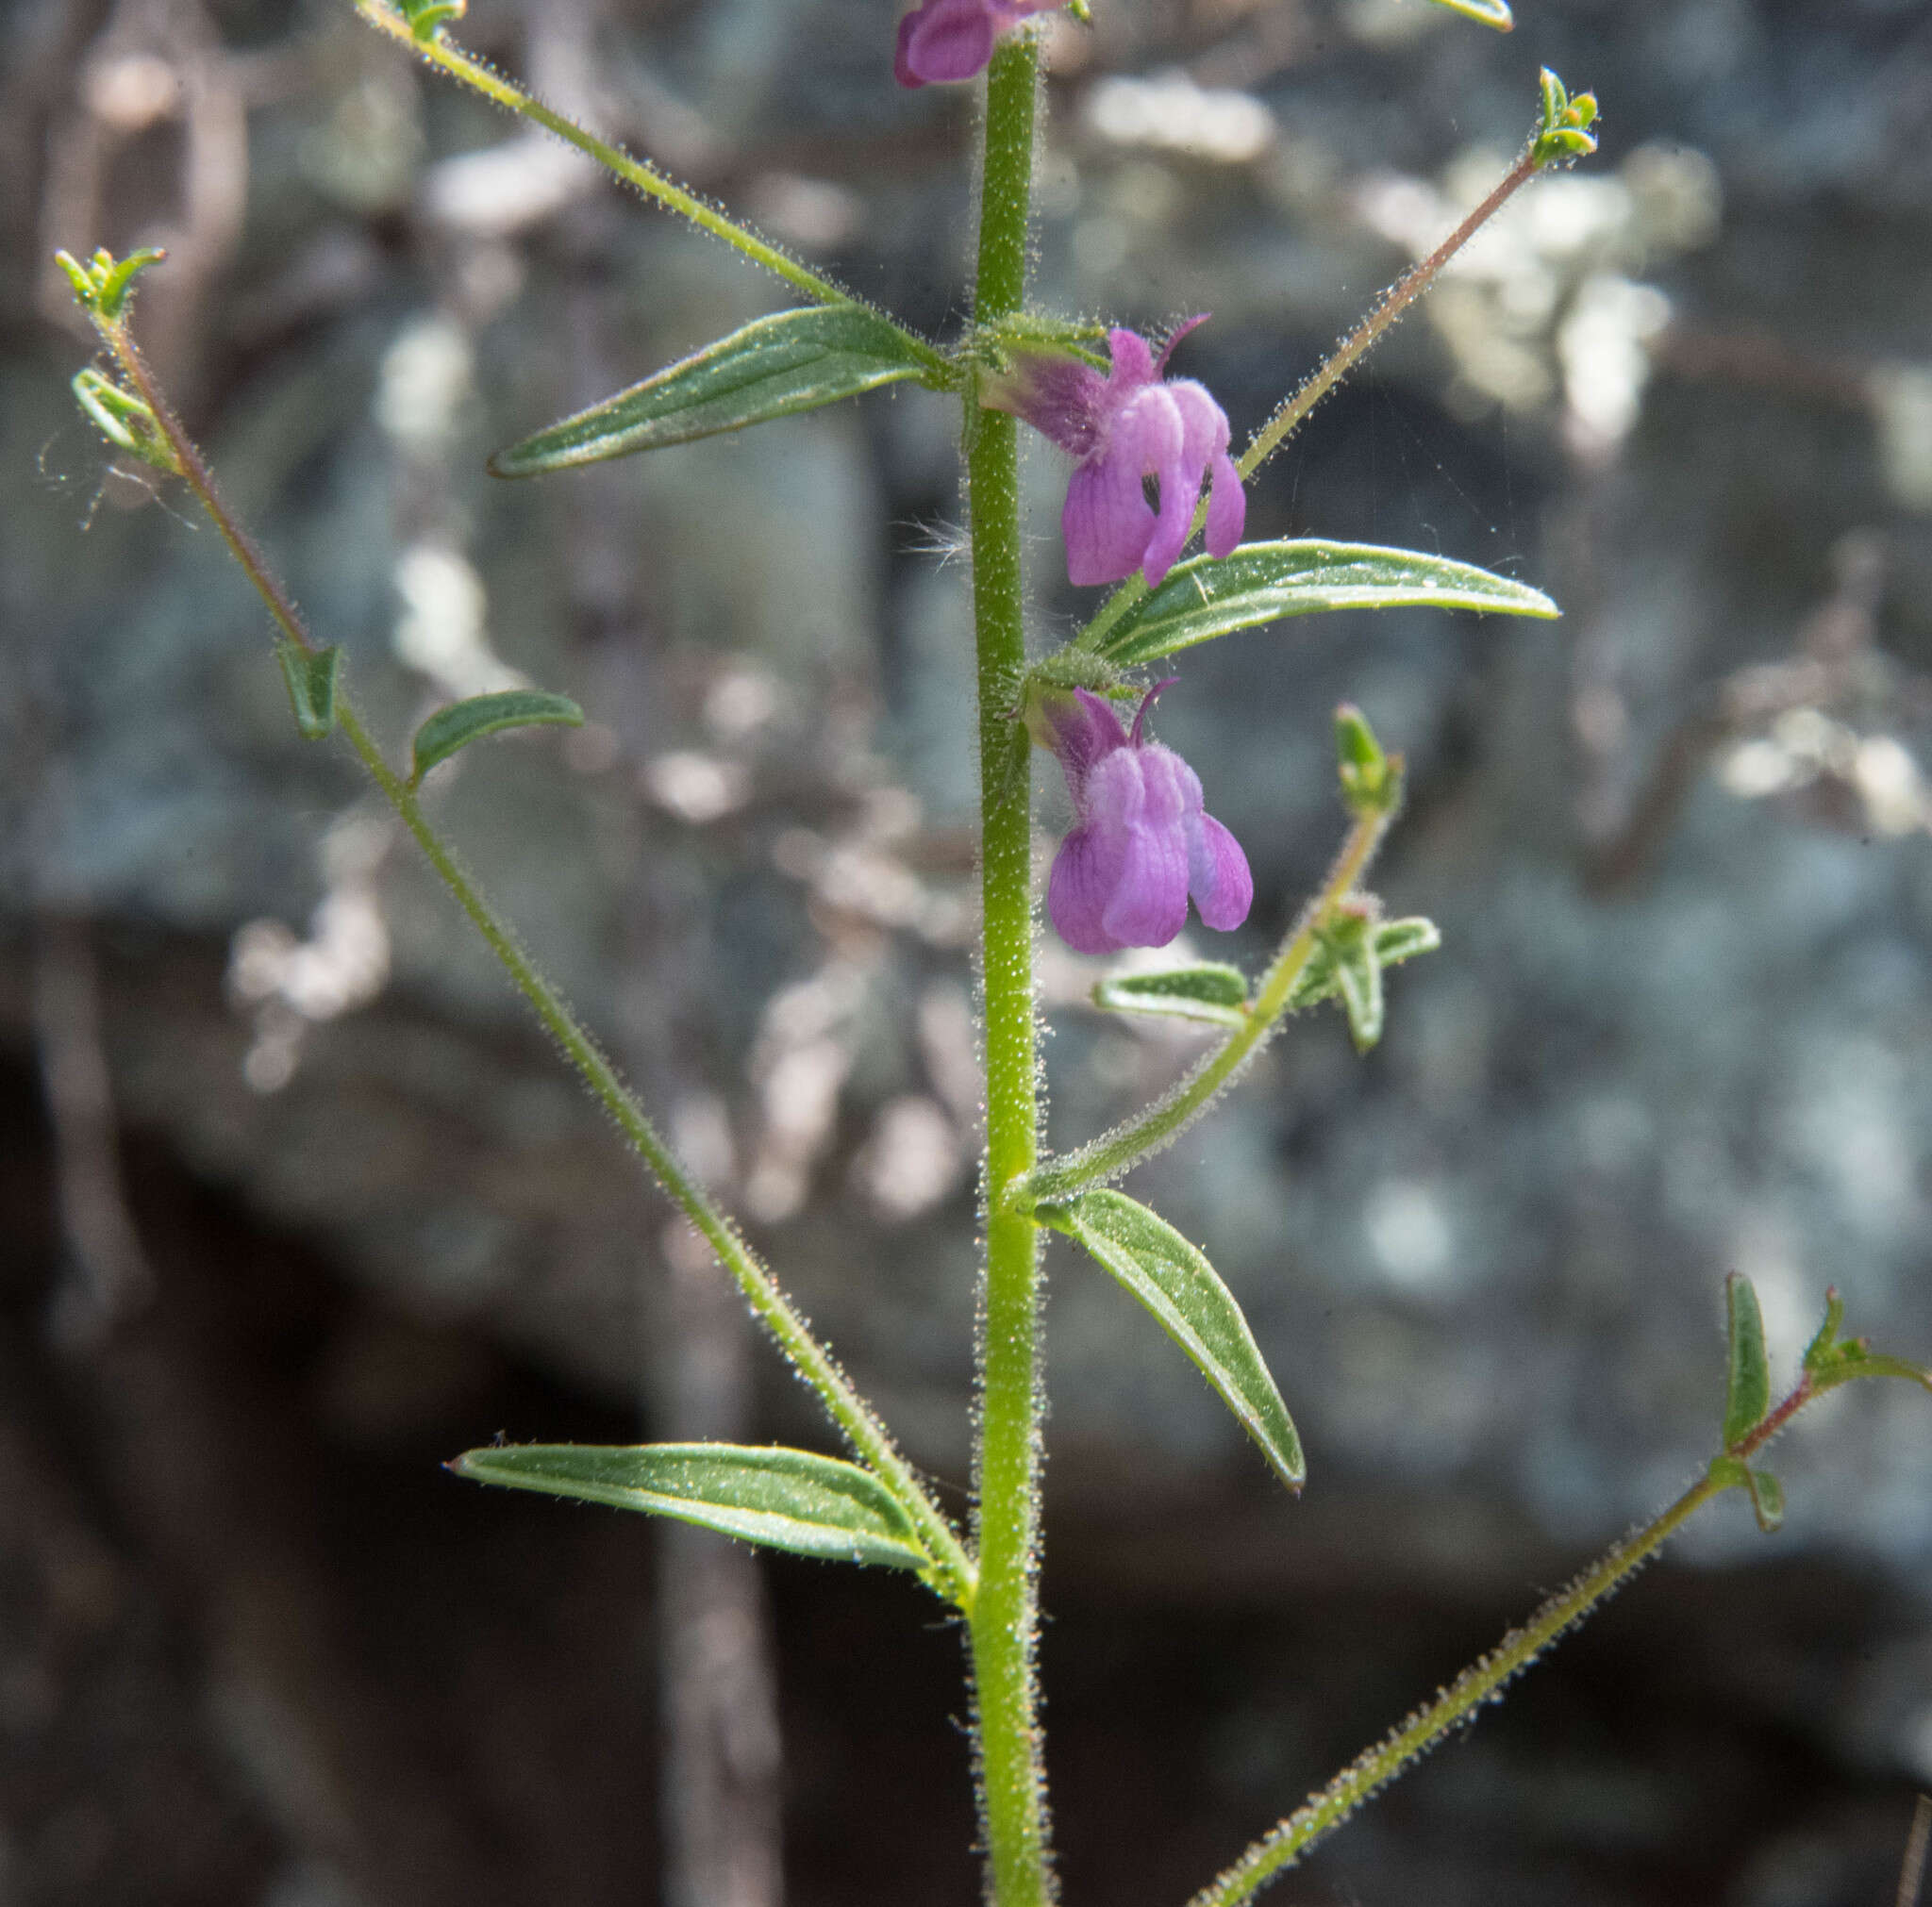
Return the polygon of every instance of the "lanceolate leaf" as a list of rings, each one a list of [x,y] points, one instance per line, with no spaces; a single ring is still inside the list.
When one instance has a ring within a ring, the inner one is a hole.
[[[1298,1490],[1307,1471],[1298,1435],[1239,1304],[1201,1252],[1150,1210],[1120,1193],[1096,1189],[1061,1205],[1041,1207],[1036,1216],[1076,1239],[1145,1306],[1201,1369],[1291,1490]]]
[[[475,1481],[587,1501],[692,1522],[742,1540],[817,1558],[924,1570],[931,1561],[893,1498],[871,1473],[848,1462],[790,1449],[699,1443],[616,1447],[563,1445],[508,1446],[473,1450],[455,1460],[450,1468]]]
[[[859,306],[846,305],[785,311],[760,319],[644,381],[492,456],[489,468],[498,476],[522,477],[675,444],[832,404],[883,385],[925,374],[930,367],[913,353],[905,335],[884,318]]]
[[[1246,979],[1239,970],[1220,963],[1206,963],[1191,967],[1110,976],[1095,984],[1092,996],[1096,1005],[1114,1011],[1168,1017],[1234,1028],[1242,1024],[1248,990]]]
[[[1741,1273],[1733,1272],[1726,1278],[1727,1336],[1726,1391],[1722,1434],[1724,1448],[1731,1450],[1765,1417],[1770,1401],[1769,1369],[1760,1308],[1752,1284]]]
[[[1122,616],[1096,646],[1096,652],[1122,668],[1144,664],[1202,641],[1289,617],[1332,610],[1421,605],[1548,618],[1560,614],[1551,599],[1532,588],[1464,563],[1415,552],[1311,539],[1244,544],[1224,558],[1196,557],[1176,567],[1160,586]]]
[[[411,786],[417,786],[429,769],[482,737],[514,727],[536,724],[583,725],[583,711],[568,698],[549,692],[518,689],[473,697],[440,709],[424,721],[413,738]]]

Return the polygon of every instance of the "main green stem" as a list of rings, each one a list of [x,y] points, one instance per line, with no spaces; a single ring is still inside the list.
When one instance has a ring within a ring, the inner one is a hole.
[[[1038,1505],[1040,1459],[1038,1333],[1040,1233],[1030,1215],[1009,1209],[1008,1189],[1034,1168],[1038,1147],[1037,1044],[1033,975],[1030,789],[1023,760],[1015,773],[1015,710],[1024,662],[1017,427],[1012,417],[991,411],[967,416],[969,511],[973,549],[982,811],[983,977],[987,1073],[986,1240],[976,1486],[979,1578],[968,1628],[976,1701],[981,1822],[989,1899],[1000,1907],[1041,1907],[1053,1898],[1036,1681]],[[981,324],[1018,312],[1024,299],[1039,52],[1028,32],[1002,42],[989,71],[974,317]]]

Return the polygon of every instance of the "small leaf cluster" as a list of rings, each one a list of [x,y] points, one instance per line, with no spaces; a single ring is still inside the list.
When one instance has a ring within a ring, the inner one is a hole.
[[[1892,1355],[1873,1353],[1866,1339],[1841,1336],[1844,1303],[1837,1288],[1828,1290],[1825,1319],[1803,1354],[1798,1386],[1775,1409],[1771,1405],[1769,1369],[1760,1307],[1751,1281],[1735,1271],[1726,1279],[1726,1379],[1721,1434],[1724,1449],[1709,1466],[1710,1477],[1724,1488],[1743,1487],[1749,1493],[1759,1527],[1769,1534],[1781,1524],[1786,1504],[1779,1480],[1754,1463],[1756,1454],[1801,1407],[1827,1390],[1862,1378],[1899,1377],[1932,1390],[1932,1370]]]
[[[76,402],[104,438],[116,448],[172,476],[182,473],[178,457],[150,406],[137,394],[129,391],[106,373],[90,365],[77,372],[70,383]]]
[[[56,260],[71,282],[77,302],[88,314],[110,324],[121,322],[137,275],[144,269],[166,258],[164,250],[148,246],[117,260],[107,249],[99,249],[84,263],[64,250],[55,253]]]
[[[1556,73],[1545,66],[1541,73],[1541,119],[1531,150],[1531,161],[1538,166],[1591,154],[1597,149],[1597,136],[1590,130],[1598,116],[1598,102],[1591,91],[1571,96]]]

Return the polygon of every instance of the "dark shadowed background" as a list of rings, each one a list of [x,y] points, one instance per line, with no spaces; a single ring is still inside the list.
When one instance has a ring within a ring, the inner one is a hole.
[[[181,495],[117,474],[66,390],[88,351],[50,252],[165,242],[138,310],[151,357],[386,738],[443,700],[525,680],[578,697],[591,725],[471,751],[433,791],[439,820],[926,1467],[963,1510],[974,1305],[973,750],[953,406],[915,390],[536,485],[492,483],[484,455],[790,298],[773,283],[410,64],[328,0],[30,0],[0,20],[0,1900],[8,1907],[758,1907],[970,1902],[976,1895],[958,1642],[922,1590],[458,1483],[438,1463],[480,1441],[711,1434],[828,1444],[812,1409],[570,1080],[339,750],[296,738],[258,605]],[[1133,1185],[1208,1251],[1244,1303],[1309,1446],[1310,1487],[1291,1504],[1195,1374],[1112,1284],[1052,1248],[1045,1667],[1069,1899],[1170,1904],[1699,1468],[1717,1433],[1723,1274],[1751,1274],[1787,1373],[1833,1282],[1887,1349],[1932,1356],[1932,14],[1921,0],[1525,0],[1507,39],[1413,0],[1095,0],[1096,29],[1056,28],[1039,250],[1047,300],[1151,328],[1211,308],[1175,367],[1212,385],[1242,435],[1514,154],[1545,62],[1606,103],[1602,156],[1533,189],[1253,487],[1249,531],[1417,543],[1538,582],[1569,611],[1555,626],[1405,612],[1295,622],[1191,652],[1158,715],[1256,866],[1250,926],[1193,947],[1257,963],[1336,845],[1327,715],[1348,694],[1412,763],[1412,804],[1376,881],[1392,910],[1433,915],[1446,945],[1393,977],[1389,1036],[1362,1061],[1328,1010],[1294,1026],[1218,1112]],[[1280,1886],[1282,1900],[1834,1907],[1891,1899],[1915,1788],[1932,1783],[1932,1409],[1901,1385],[1817,1411],[1778,1453],[1791,1514],[1769,1540],[1731,1499],[1513,1695]],[[935,335],[964,310],[972,91],[893,89],[888,0],[475,0],[469,42]],[[1095,967],[1046,947],[1053,1133],[1072,1143],[1174,1078],[1193,1049],[1087,1006]],[[1058,569],[1056,456],[1031,463],[1041,638],[1081,613]]]

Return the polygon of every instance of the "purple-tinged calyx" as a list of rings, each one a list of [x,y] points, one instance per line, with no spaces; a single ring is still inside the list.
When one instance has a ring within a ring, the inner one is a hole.
[[[1164,379],[1167,359],[1181,338],[1205,320],[1197,317],[1177,327],[1157,358],[1145,340],[1121,327],[1108,332],[1111,366],[1106,373],[1072,356],[1011,346],[1008,369],[981,375],[981,404],[1017,415],[1077,458],[1061,517],[1070,580],[1078,587],[1118,582],[1141,569],[1150,589],[1159,585],[1186,544],[1204,485],[1209,489],[1204,538],[1210,556],[1224,556],[1238,545],[1245,523],[1245,495],[1229,450],[1230,429],[1225,413],[1206,388],[1192,379]],[[1143,484],[1150,477],[1158,484],[1158,508],[1149,504]]]
[[[899,22],[894,61],[894,75],[902,86],[910,88],[972,79],[988,66],[998,37],[1022,24],[1029,16],[1058,8],[1063,0],[925,0]]]
[[[1135,946],[1162,947],[1176,937],[1185,924],[1191,896],[1206,926],[1226,932],[1244,921],[1253,901],[1253,882],[1246,856],[1227,828],[1205,812],[1200,780],[1182,756],[1143,736],[1146,714],[1165,682],[1149,690],[1127,729],[1106,698],[1088,689],[1036,689],[1023,716],[1033,739],[1053,751],[1064,770],[1076,824],[1060,845],[1048,876],[1047,911],[1057,933],[1075,952],[1096,955]]]

